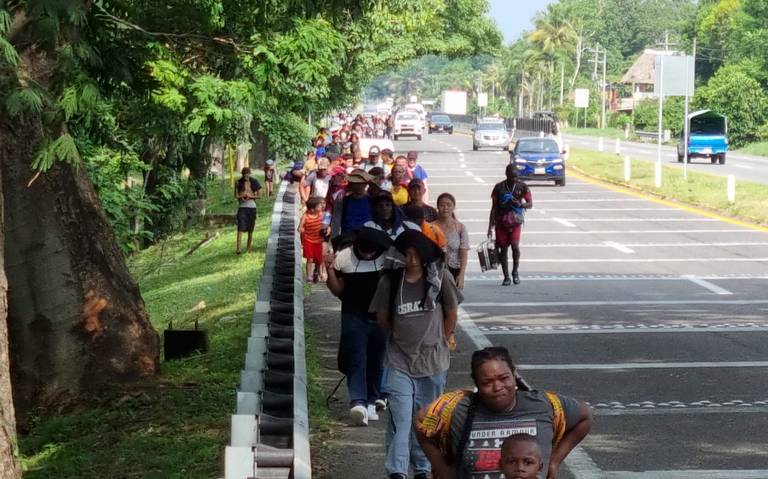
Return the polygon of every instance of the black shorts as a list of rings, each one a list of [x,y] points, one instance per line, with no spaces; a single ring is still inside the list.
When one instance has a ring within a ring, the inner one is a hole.
[[[253,232],[255,226],[256,216],[256,208],[248,208],[240,207],[237,212],[236,216],[237,226],[237,231],[244,232]]]

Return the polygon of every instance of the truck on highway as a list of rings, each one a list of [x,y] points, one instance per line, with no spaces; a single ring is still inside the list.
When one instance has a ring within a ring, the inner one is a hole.
[[[467,111],[467,92],[460,90],[446,90],[441,93],[441,107],[440,111],[446,113],[446,114],[465,115]]]
[[[728,147],[727,130],[727,117],[710,110],[700,110],[689,114],[687,119],[689,127],[689,132],[687,141],[688,157],[688,163],[694,157],[701,157],[710,159],[711,163],[725,164]],[[683,162],[685,154],[685,133],[683,132],[678,143],[677,150],[678,162]]]

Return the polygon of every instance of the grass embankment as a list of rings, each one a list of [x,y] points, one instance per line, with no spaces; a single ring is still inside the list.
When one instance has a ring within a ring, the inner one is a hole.
[[[26,468],[25,479],[53,478],[210,479],[221,474],[223,448],[229,436],[229,415],[235,407],[235,391],[244,359],[255,295],[263,263],[273,200],[258,201],[259,213],[254,239],[254,253],[234,255],[235,225],[206,230],[198,228],[179,233],[129,259],[130,269],[138,282],[152,322],[159,335],[172,320],[174,328],[191,328],[196,320],[209,334],[210,348],[208,353],[181,360],[162,363],[160,377],[125,391],[109,391],[92,398],[78,410],[59,415],[36,418],[30,433],[21,437],[21,450]],[[236,208],[228,181],[210,185],[210,204],[221,212],[234,212]],[[209,233],[221,236],[188,256],[188,252]]]
[[[755,143],[751,143],[736,151],[737,153],[741,153],[758,156],[764,156],[768,157],[768,142],[757,142]]]
[[[623,158],[613,154],[596,152],[572,148],[568,162],[569,166],[590,176],[603,180],[636,188],[676,201],[704,208],[725,215],[755,223],[768,224],[768,210],[764,209],[768,201],[768,188],[764,185],[737,180],[736,193],[736,201],[733,205],[727,202],[725,177],[692,171],[688,170],[688,180],[684,180],[682,168],[663,165],[662,188],[655,188],[655,171],[653,162],[635,160],[631,162],[631,182],[624,183],[624,163]]]

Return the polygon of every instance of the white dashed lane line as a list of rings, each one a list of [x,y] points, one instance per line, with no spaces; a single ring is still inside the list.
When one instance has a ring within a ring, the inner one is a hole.
[[[601,334],[630,334],[669,333],[706,333],[729,332],[768,332],[768,324],[752,323],[697,323],[689,322],[673,324],[660,323],[652,324],[637,323],[631,324],[575,324],[553,325],[504,325],[478,326],[479,330],[487,335],[568,335]]]
[[[613,248],[619,251],[620,252],[627,254],[634,254],[635,252],[634,250],[626,246],[616,242],[609,241],[605,241],[604,244],[609,247]]]
[[[564,226],[571,228],[574,228],[575,226],[573,223],[565,219],[559,218],[552,218],[552,220],[563,225]]]

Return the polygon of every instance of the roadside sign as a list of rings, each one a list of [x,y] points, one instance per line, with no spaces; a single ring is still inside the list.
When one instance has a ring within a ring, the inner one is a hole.
[[[665,97],[674,96],[693,96],[695,92],[694,79],[694,60],[692,56],[666,55],[657,55],[655,58],[655,78],[654,93],[657,95],[661,94]]]
[[[478,107],[487,107],[488,103],[488,97],[487,93],[478,93],[477,98],[477,103]]]
[[[583,89],[575,89],[574,91],[575,107],[580,108],[588,108],[589,102],[589,89]]]

